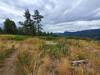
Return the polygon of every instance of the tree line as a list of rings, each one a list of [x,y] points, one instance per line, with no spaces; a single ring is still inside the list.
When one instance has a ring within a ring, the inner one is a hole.
[[[0,33],[7,34],[16,34],[27,35],[38,36],[43,35],[44,36],[49,35],[53,35],[53,33],[49,33],[43,32],[41,31],[43,30],[41,22],[44,17],[41,15],[40,16],[40,12],[37,10],[34,11],[34,15],[32,15],[28,9],[27,9],[24,14],[25,21],[24,19],[23,23],[22,21],[19,22],[20,26],[21,27],[17,27],[15,22],[13,20],[9,19],[10,18],[5,19],[3,28],[4,29],[0,28]]]

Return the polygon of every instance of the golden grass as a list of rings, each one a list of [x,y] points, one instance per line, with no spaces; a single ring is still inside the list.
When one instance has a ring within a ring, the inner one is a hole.
[[[13,50],[13,46],[16,46],[17,48],[18,44],[17,42],[12,40],[12,41],[6,39],[2,39],[0,36],[0,63],[2,63],[6,57],[7,57],[12,53],[14,49]]]
[[[68,40],[63,38],[59,39],[58,42],[58,43],[64,47],[68,48],[69,54],[65,57],[60,57],[60,59],[56,58],[52,58],[52,56],[47,54],[48,55],[43,55],[43,51],[44,47],[43,45],[45,44],[44,41],[37,38],[33,38],[35,39],[30,39],[23,41],[23,45],[21,47],[19,51],[20,57],[23,57],[24,54],[28,56],[24,58],[21,59],[27,59],[27,65],[22,66],[22,65],[19,66],[23,67],[23,71],[26,71],[23,73],[27,75],[29,74],[34,75],[32,74],[39,75],[88,75],[89,74],[93,75],[97,75],[99,74],[98,67],[100,66],[100,62],[99,59],[100,55],[96,53],[99,53],[100,51],[100,44],[96,41],[84,40],[68,39]],[[89,64],[87,65],[82,64],[76,67],[77,66],[72,66],[70,62],[74,60],[84,60],[87,59],[89,60]],[[19,63],[21,62],[16,62]],[[51,49],[53,49],[52,47]],[[49,50],[49,47],[48,48]]]
[[[2,50],[7,50],[5,49],[11,48],[11,47],[13,44],[17,46],[15,47],[18,47],[18,54],[16,63],[16,67],[17,75],[98,75],[100,74],[99,70],[100,72],[100,42],[92,40],[88,40],[74,39],[69,39],[61,38],[55,41],[59,45],[55,46],[54,46],[52,45],[50,46],[46,45],[45,40],[35,37],[33,38],[29,38],[25,40],[20,41],[10,40],[0,40],[1,41],[0,44],[0,52],[2,52]],[[48,53],[44,55],[44,49],[51,50],[52,52],[55,47],[56,47],[57,50],[59,50],[59,52],[54,51],[53,54],[59,53],[59,55],[62,55],[58,58],[56,58],[51,55]],[[70,63],[73,61],[76,61],[79,60],[88,60],[88,64],[79,64],[78,66],[74,66]],[[68,50],[68,53],[64,56],[60,50]],[[61,48],[59,47],[60,45],[61,47]],[[53,47],[51,48],[49,47]],[[55,52],[57,53],[54,53]]]

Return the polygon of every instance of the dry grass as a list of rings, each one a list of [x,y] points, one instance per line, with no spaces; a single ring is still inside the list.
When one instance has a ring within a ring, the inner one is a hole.
[[[64,58],[61,58],[60,62],[58,64],[57,62],[56,70],[57,74],[60,75],[70,75],[71,74],[70,71],[71,73],[70,67],[71,69],[71,66],[68,59]]]
[[[30,38],[25,40],[19,41],[21,42],[17,41],[5,40],[3,40],[2,44],[0,41],[0,50],[1,48],[0,52],[2,52],[2,50],[5,50],[12,47],[10,46],[14,44],[17,46],[17,44],[19,45],[18,50],[18,54],[16,63],[16,67],[17,75],[100,75],[100,43],[97,41],[89,40],[73,39],[69,39],[61,38],[55,41],[58,44],[51,45],[47,45],[45,42],[45,40],[36,37],[34,38]],[[72,65],[71,62],[73,61],[77,61],[80,60],[88,60],[88,63],[84,64],[85,63],[82,63],[78,65]],[[7,42],[6,44],[4,43]]]
[[[43,41],[37,38],[31,38],[33,39],[28,39],[24,41],[21,42],[21,48],[20,46],[18,54],[17,67],[19,69],[17,69],[20,75],[22,73],[23,74],[27,74],[25,75],[30,74],[37,73],[37,69],[40,63],[41,63],[40,58],[41,60],[41,53],[42,55],[41,49],[43,42]]]
[[[17,42],[12,40],[12,41],[5,38],[5,39],[0,37],[0,63],[2,63],[6,57],[7,57],[12,53],[14,49],[13,50],[13,46],[17,46],[16,47],[18,46]]]

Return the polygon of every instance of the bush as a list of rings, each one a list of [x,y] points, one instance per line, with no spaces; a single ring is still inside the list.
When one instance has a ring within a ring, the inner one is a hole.
[[[48,55],[55,58],[59,58],[67,56],[68,52],[68,48],[65,47],[60,45],[61,44],[56,44],[58,45],[46,45],[42,48],[44,48],[44,55]]]

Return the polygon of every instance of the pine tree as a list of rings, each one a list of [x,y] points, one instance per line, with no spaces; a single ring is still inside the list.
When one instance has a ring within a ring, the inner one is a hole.
[[[0,34],[4,32],[3,31],[1,27],[0,28]]]
[[[35,21],[36,29],[37,35],[40,35],[42,31],[42,24],[40,23],[43,17],[42,14],[41,16],[38,10],[35,10],[34,13],[33,18]]]
[[[24,22],[20,22],[21,25],[23,25],[23,29],[22,27],[24,34],[32,35],[35,35],[36,33],[36,29],[34,25],[34,21],[31,19],[31,15],[28,9],[25,11],[25,15],[24,16],[26,20]]]

